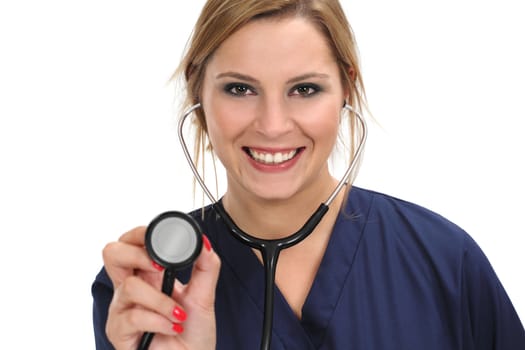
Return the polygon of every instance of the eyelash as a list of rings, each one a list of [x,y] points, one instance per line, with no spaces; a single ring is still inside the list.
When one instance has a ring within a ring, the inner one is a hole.
[[[252,93],[252,94],[256,93],[254,89],[248,85],[240,83],[232,83],[225,85],[224,90],[227,93],[233,96],[238,97],[246,96],[248,91]],[[238,91],[241,89],[245,91]]]
[[[224,86],[224,91],[229,94],[236,97],[241,97],[249,95],[253,95],[257,93],[252,87],[246,84],[240,83],[231,83]],[[322,91],[322,88],[316,84],[307,83],[309,84],[302,84],[294,86],[290,91],[289,95],[294,96],[310,97]],[[301,90],[302,92],[298,91]]]
[[[291,91],[292,91],[291,95],[299,95],[303,97],[310,97],[322,91],[322,88],[316,84],[313,84],[309,83],[307,84],[303,84],[295,86]],[[299,92],[300,88],[303,92]]]

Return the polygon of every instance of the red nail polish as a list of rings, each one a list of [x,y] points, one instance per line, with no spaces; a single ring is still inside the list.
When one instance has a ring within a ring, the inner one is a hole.
[[[163,267],[155,262],[156,261],[152,261],[152,265],[159,271],[163,271],[164,269],[164,267]]]
[[[173,310],[172,315],[180,321],[185,321],[187,317],[186,313],[180,307],[176,306]]]
[[[202,236],[203,240],[203,243],[207,251],[211,251],[212,247],[211,249],[211,244],[209,240],[206,235],[203,234]]]
[[[184,329],[182,325],[177,323],[173,323],[172,328],[172,330],[179,334],[183,332],[184,330]]]

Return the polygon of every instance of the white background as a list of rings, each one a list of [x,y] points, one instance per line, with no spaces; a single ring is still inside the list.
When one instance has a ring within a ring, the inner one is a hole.
[[[90,284],[102,265],[101,252],[104,245],[135,225],[147,224],[155,215],[167,209],[189,210],[194,207],[190,176],[176,141],[174,91],[166,82],[179,61],[185,43],[203,1],[100,1],[13,1],[0,2],[0,211],[2,284],[0,302],[0,316],[5,332],[15,343],[15,348],[93,349]],[[343,2],[357,37],[371,110],[379,125],[372,124],[365,160],[356,184],[412,201],[438,212],[469,231],[488,256],[523,320],[525,316],[524,252],[522,247],[525,188],[523,120],[525,116],[524,93],[525,74],[523,44],[525,29],[520,2],[509,0],[488,1],[352,0]]]

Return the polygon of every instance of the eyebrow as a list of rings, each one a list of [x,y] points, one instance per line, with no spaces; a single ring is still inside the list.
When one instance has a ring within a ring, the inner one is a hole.
[[[216,79],[220,79],[222,78],[229,77],[238,79],[254,83],[258,81],[254,78],[247,75],[235,72],[229,71],[227,72],[221,73],[216,76]]]
[[[238,79],[249,82],[256,83],[258,82],[258,80],[248,75],[242,74],[237,72],[229,71],[227,72],[221,73],[216,76],[216,79],[220,79],[222,78],[229,77]],[[307,73],[290,79],[285,83],[289,84],[312,78],[328,79],[330,75],[322,73],[310,72],[312,73]]]

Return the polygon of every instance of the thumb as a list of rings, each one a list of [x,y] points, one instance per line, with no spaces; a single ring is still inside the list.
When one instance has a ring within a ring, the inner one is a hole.
[[[194,264],[191,278],[185,290],[187,301],[194,303],[205,309],[210,310],[214,308],[215,296],[215,291],[220,269],[221,262],[218,256],[213,249],[207,237],[203,233],[203,247],[200,255]]]

